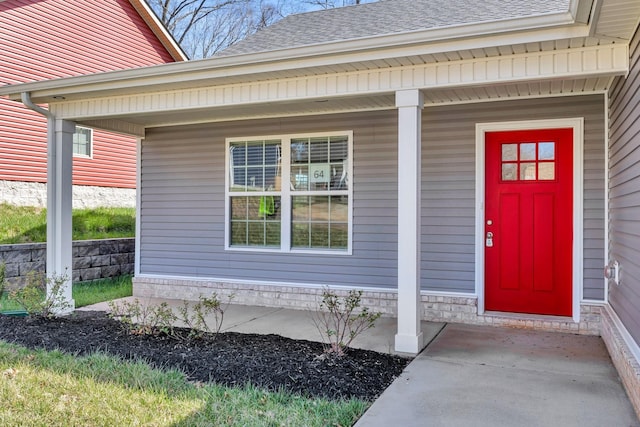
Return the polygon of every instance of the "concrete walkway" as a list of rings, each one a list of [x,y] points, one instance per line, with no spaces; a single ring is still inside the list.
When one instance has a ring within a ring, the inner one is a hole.
[[[405,370],[372,406],[357,423],[356,427],[470,426],[474,427],[497,426],[627,427],[640,425],[601,339],[595,337],[468,325],[421,322],[427,347]],[[230,304],[225,312],[223,330],[247,333],[273,333],[291,338],[321,341],[313,322],[311,313],[306,311]],[[392,353],[397,319],[380,317],[375,327],[366,331],[353,342],[354,347]],[[183,304],[180,300],[140,299],[142,304],[158,304],[166,300],[173,308]],[[107,304],[98,304],[80,310],[108,310]]]
[[[409,427],[502,426],[623,427],[640,425],[601,339],[596,337],[455,324],[448,324],[442,331],[372,406],[357,423],[355,427],[398,426]]]

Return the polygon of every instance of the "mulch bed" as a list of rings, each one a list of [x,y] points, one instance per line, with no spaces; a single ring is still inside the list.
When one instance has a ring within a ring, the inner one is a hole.
[[[101,312],[76,312],[71,316],[52,320],[34,317],[0,316],[0,339],[30,348],[56,349],[73,354],[88,354],[98,351],[128,359],[141,359],[157,368],[177,368],[186,374],[189,380],[196,382],[210,382],[230,386],[243,386],[248,383],[269,390],[284,390],[310,397],[343,398],[357,398],[372,401],[404,370],[410,359],[370,351],[350,349],[344,358],[326,357],[322,343],[285,338],[277,335],[241,334],[228,332],[215,335],[207,334],[201,339],[187,339],[188,329],[176,329],[177,333],[182,339],[165,335],[132,335],[122,329],[120,324]]]

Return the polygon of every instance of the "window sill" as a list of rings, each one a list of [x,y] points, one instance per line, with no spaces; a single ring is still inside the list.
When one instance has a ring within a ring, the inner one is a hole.
[[[297,249],[283,250],[279,248],[255,247],[233,246],[225,247],[225,251],[234,252],[243,252],[266,253],[291,254],[297,255],[298,254],[304,255],[327,256],[349,256],[353,254],[351,249],[346,250],[316,249]]]

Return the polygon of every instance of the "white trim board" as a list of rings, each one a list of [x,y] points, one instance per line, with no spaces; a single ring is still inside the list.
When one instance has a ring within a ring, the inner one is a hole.
[[[634,339],[631,335],[629,331],[624,324],[617,314],[613,307],[607,303],[605,309],[610,317],[615,327],[620,334],[624,342],[627,346],[630,352],[638,363],[640,364],[640,346]]]
[[[135,237],[134,269],[134,275],[137,276],[140,274],[141,255],[141,205],[142,207],[141,198],[142,187],[141,168],[142,145],[144,140],[141,136],[136,139],[136,206],[135,229],[136,230]]]
[[[475,276],[476,290],[478,297],[478,314],[484,314],[485,310],[484,261],[484,211],[485,189],[485,133],[495,131],[552,129],[556,128],[573,128],[573,234],[572,291],[572,307],[573,319],[576,323],[580,321],[580,303],[583,293],[582,285],[583,281],[583,239],[578,237],[583,235],[583,211],[584,197],[583,190],[584,184],[583,180],[584,168],[583,158],[584,146],[584,117],[576,118],[486,123],[476,123],[476,198],[475,255],[476,272]]]

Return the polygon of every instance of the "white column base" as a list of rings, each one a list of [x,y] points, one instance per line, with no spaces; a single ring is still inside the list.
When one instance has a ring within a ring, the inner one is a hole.
[[[395,334],[395,351],[399,353],[405,353],[409,354],[416,355],[423,349],[424,345],[424,337],[422,331],[417,335],[405,335]]]

